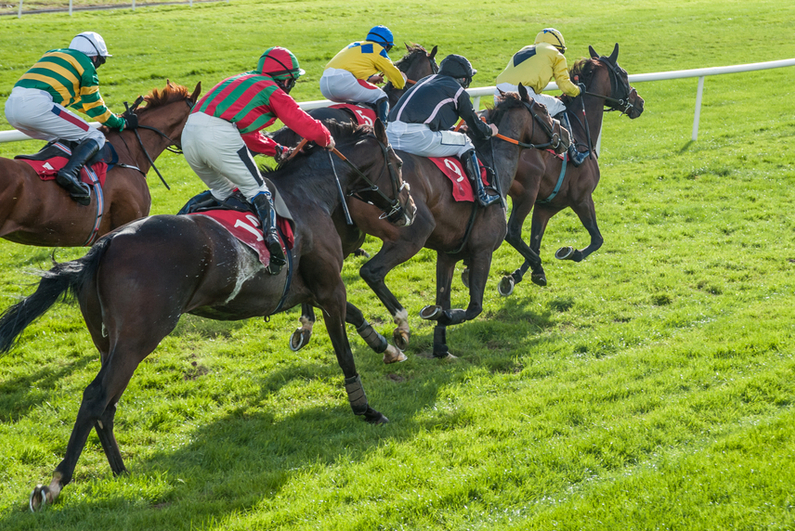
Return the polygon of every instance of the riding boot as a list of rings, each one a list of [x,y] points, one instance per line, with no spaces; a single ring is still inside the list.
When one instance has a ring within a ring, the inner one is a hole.
[[[221,202],[217,200],[210,190],[206,190],[190,199],[180,210],[177,214],[178,215],[188,214],[200,211],[209,210],[221,206]]]
[[[387,125],[388,117],[390,108],[388,98],[381,98],[375,102],[376,117],[381,120],[384,125]]]
[[[572,141],[568,149],[568,158],[575,167],[579,167],[590,155],[590,151],[580,152],[577,149],[577,144],[574,138],[574,134],[571,125],[567,112],[563,112],[558,115],[566,128],[569,132]]]
[[[251,203],[254,207],[261,222],[266,245],[270,253],[270,258],[269,273],[275,275],[279,273],[286,262],[286,258],[284,254],[276,228],[276,215],[272,199],[272,194],[268,191],[260,192],[251,199]]]
[[[475,191],[476,198],[481,206],[487,207],[500,199],[500,195],[492,195],[488,194],[483,184],[480,173],[480,168],[475,150],[470,150],[462,155],[464,167],[468,177],[472,181]]]
[[[69,160],[65,166],[57,172],[56,178],[56,182],[70,193],[71,198],[82,205],[88,205],[90,202],[90,189],[87,184],[80,182],[79,176],[80,170],[100,149],[99,143],[94,139],[88,138],[76,146],[71,155]]]

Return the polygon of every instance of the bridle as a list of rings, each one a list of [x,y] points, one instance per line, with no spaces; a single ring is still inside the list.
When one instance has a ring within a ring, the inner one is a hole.
[[[153,160],[145,147],[139,134],[138,129],[146,129],[155,132],[170,142],[166,149],[174,153],[182,153],[180,144],[157,128],[151,126],[139,124],[137,128],[133,129],[138,142],[150,165],[155,171],[167,190],[171,189],[157,168]],[[138,107],[144,100],[143,96],[139,96],[130,107],[126,101],[124,104],[126,109],[125,114],[134,114]],[[188,105],[189,109],[193,109],[194,103],[188,97],[183,100]],[[145,175],[139,168],[135,168],[140,172]],[[126,141],[121,137],[125,145],[126,147]],[[175,149],[171,147],[175,145]]]
[[[359,189],[348,192],[347,196],[356,198],[364,202],[372,204],[384,211],[378,219],[386,219],[393,224],[406,215],[399,201],[399,194],[409,186],[406,182],[399,184],[399,177],[397,171],[389,158],[389,147],[383,143],[373,134],[366,135],[375,139],[378,143],[385,161],[385,165],[381,169],[378,177],[379,181],[388,168],[394,199],[389,197],[381,191],[377,184],[334,147],[329,152],[329,157],[340,193],[342,192],[336,170],[330,153],[333,153],[344,162],[345,162],[357,177],[351,184],[352,186],[362,180],[367,185]],[[343,204],[348,222],[352,223],[344,200]],[[370,195],[373,199],[367,199]]]
[[[605,96],[587,91],[583,94],[598,97],[604,99],[604,103],[608,111],[618,111],[622,114],[628,114],[631,109],[634,109],[634,105],[629,101],[631,90],[628,80],[624,81],[623,72],[619,66],[607,57],[603,56],[598,59],[608,66],[608,70],[611,87],[610,96]]]
[[[431,58],[429,53],[425,52],[426,57],[430,59],[431,65],[432,74],[438,74],[439,68],[434,58]],[[406,79],[406,85],[415,85],[418,81],[416,80]],[[416,53],[422,53],[422,50],[420,50]]]
[[[543,129],[549,139],[549,142],[540,144],[525,143],[498,133],[493,136],[499,139],[518,146],[522,148],[551,149],[557,149],[562,141],[561,135],[554,131],[554,121],[553,126],[549,126],[533,109],[534,101],[532,104],[522,100],[522,104],[526,108],[533,118],[533,129],[531,133],[532,138],[536,123]],[[560,122],[558,126],[560,129]]]

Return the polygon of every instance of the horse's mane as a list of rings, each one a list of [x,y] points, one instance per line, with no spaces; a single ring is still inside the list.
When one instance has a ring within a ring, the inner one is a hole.
[[[591,79],[596,68],[602,64],[602,62],[594,58],[584,58],[575,62],[572,66],[569,73],[570,79],[575,83],[579,82],[588,85],[589,80]],[[560,98],[567,106],[574,98],[564,94]],[[579,79],[579,81],[575,81],[575,79]]]
[[[506,92],[499,97],[495,106],[486,110],[485,117],[488,123],[499,123],[505,113],[510,110],[521,107],[524,105],[518,93],[512,92]]]
[[[339,122],[336,120],[328,120],[323,122],[333,137],[337,146],[345,145],[357,142],[361,139],[373,133],[372,127],[365,125],[359,125],[349,122]],[[312,143],[310,147],[305,148],[291,160],[279,165],[274,170],[266,165],[260,165],[260,169],[264,172],[269,173],[306,158],[317,150],[318,146]]]
[[[176,101],[184,100],[190,97],[190,93],[185,86],[173,84],[169,82],[163,89],[154,89],[143,98],[146,103],[146,107],[140,110],[148,110],[157,108]]]
[[[417,54],[421,53],[424,55],[428,54],[427,50],[421,45],[414,43],[407,45],[407,53],[400,59],[393,64],[399,69],[403,64],[411,62]]]

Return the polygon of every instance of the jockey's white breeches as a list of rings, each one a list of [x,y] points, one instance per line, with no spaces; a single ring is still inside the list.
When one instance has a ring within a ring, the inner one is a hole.
[[[425,124],[414,124],[396,121],[387,123],[387,134],[389,142],[394,149],[425,157],[441,157],[455,155],[459,156],[475,148],[472,142],[466,134],[452,131],[433,131]]]
[[[21,87],[14,87],[5,105],[5,116],[10,125],[21,132],[33,138],[47,141],[51,141],[60,139],[79,142],[88,138],[96,140],[101,148],[105,142],[105,136],[98,130],[89,126],[87,122],[61,105],[54,102],[51,94],[45,90]]]
[[[232,123],[197,111],[189,116],[182,133],[182,147],[185,158],[193,170],[209,188],[215,198],[221,201],[229,197],[236,187],[249,200],[258,193],[268,191],[252,155],[246,146],[236,126]]]
[[[553,117],[559,113],[565,111],[566,107],[560,99],[546,94],[536,94],[532,88],[526,87],[529,97],[546,106],[548,113]],[[503,92],[518,92],[518,85],[514,85],[509,83],[500,83],[495,88],[494,97],[495,105],[497,102],[497,98],[500,94],[500,90]]]
[[[363,80],[359,80],[350,72],[343,69],[328,68],[324,71],[320,81],[320,89],[324,97],[332,101],[339,102],[357,102],[374,103],[379,100],[387,97],[384,91],[380,88]]]

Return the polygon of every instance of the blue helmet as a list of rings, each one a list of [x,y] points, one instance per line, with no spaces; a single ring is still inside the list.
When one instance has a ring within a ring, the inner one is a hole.
[[[366,40],[375,42],[383,45],[388,50],[394,46],[393,35],[391,31],[386,27],[381,25],[372,28],[367,35]]]

